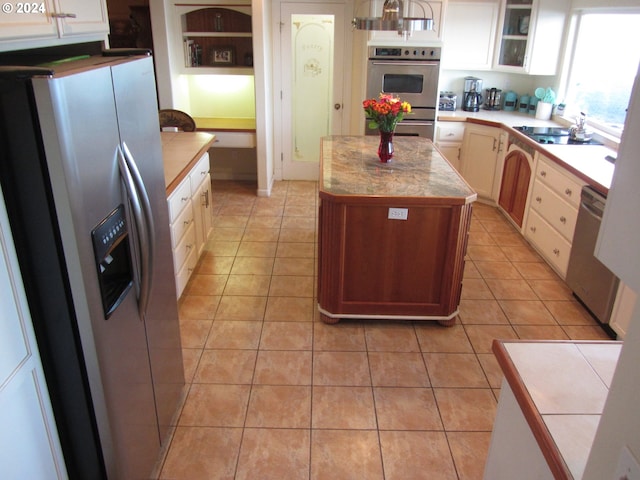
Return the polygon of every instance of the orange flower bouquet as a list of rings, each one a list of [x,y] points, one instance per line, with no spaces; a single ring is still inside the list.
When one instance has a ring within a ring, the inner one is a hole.
[[[409,103],[391,95],[381,93],[378,99],[368,99],[363,101],[363,107],[366,115],[369,120],[368,128],[376,128],[383,132],[392,132],[395,130],[397,123],[403,119],[404,115],[411,112],[411,106]]]

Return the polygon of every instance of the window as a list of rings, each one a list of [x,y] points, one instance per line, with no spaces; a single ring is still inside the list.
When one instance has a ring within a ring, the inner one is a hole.
[[[567,110],[571,116],[583,111],[587,116],[589,123],[617,136],[621,134],[633,84],[640,60],[640,11],[633,13],[592,13],[586,12],[579,15],[576,32],[574,53],[570,68],[566,96]]]

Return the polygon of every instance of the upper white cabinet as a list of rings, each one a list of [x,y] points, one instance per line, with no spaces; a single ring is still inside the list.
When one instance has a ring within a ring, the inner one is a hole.
[[[563,36],[570,5],[570,0],[503,0],[499,24],[498,38],[495,61],[495,68],[500,70],[538,75],[552,75],[556,74]]]
[[[0,51],[38,47],[50,46],[81,41],[106,41],[109,30],[106,0],[42,0],[38,2],[8,2],[3,5],[3,13],[0,17]]]
[[[446,20],[444,24],[442,63],[442,68],[455,69],[487,70],[492,68],[496,35],[500,6],[498,0],[488,1],[458,1],[450,0],[447,5]]]
[[[405,8],[408,8],[408,17],[433,18],[433,29],[428,31],[415,31],[406,39],[395,31],[370,31],[369,44],[389,44],[400,43],[407,45],[414,43],[435,42],[441,42],[442,40],[446,0],[442,1],[432,1],[412,0],[414,1],[405,0]],[[384,0],[375,0],[371,2],[371,9],[368,13],[363,2],[356,1],[356,5],[360,4],[356,9],[356,16],[361,17],[369,16],[376,17],[381,17]]]

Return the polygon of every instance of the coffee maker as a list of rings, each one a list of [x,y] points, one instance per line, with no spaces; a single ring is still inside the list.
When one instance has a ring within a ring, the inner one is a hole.
[[[465,77],[463,101],[463,111],[478,112],[483,98],[480,92],[482,91],[482,80],[476,77]]]
[[[497,88],[489,88],[485,90],[485,100],[484,109],[489,110],[500,110],[501,106],[501,100],[502,90]]]

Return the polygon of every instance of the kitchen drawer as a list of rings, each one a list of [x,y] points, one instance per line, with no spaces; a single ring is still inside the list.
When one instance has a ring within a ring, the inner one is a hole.
[[[537,249],[560,276],[564,279],[566,276],[571,247],[570,243],[564,238],[534,210],[530,210],[527,221],[527,226],[525,230],[525,236]]]
[[[197,253],[193,249],[188,256],[181,269],[177,272],[175,276],[176,282],[176,290],[178,299],[182,294],[195,268],[197,261]]]
[[[178,186],[168,199],[169,215],[169,223],[172,224],[182,211],[189,203],[192,195],[191,192],[191,188],[189,178],[185,178]]]
[[[540,181],[536,180],[533,188],[530,205],[547,221],[568,241],[572,243],[577,217],[577,209],[562,199],[552,190]]]
[[[436,142],[462,142],[464,134],[465,127],[464,122],[439,122],[437,128],[436,138]]]
[[[189,227],[194,223],[194,213],[193,209],[190,205],[188,208],[184,208],[175,221],[171,225],[171,230],[172,248],[176,247]]]
[[[196,192],[201,184],[207,177],[209,173],[210,169],[209,156],[206,152],[200,159],[196,165],[191,171],[189,175],[191,186],[191,190],[194,194]]]
[[[191,225],[187,230],[183,237],[178,244],[173,250],[174,268],[176,272],[180,271],[189,254],[196,251],[195,230],[195,226]]]
[[[568,172],[562,171],[560,167],[553,164],[547,159],[541,155],[539,155],[536,171],[536,178],[542,181],[547,185],[561,197],[576,208],[579,208],[582,185],[579,180],[569,176]]]

